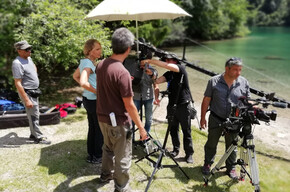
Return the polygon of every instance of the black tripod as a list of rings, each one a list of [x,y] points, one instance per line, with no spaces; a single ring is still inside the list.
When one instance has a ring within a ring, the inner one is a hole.
[[[153,179],[153,177],[158,169],[165,168],[171,168],[178,167],[181,171],[186,177],[188,180],[189,178],[189,177],[179,165],[172,155],[169,152],[166,148],[166,145],[170,131],[172,123],[174,119],[174,116],[176,112],[177,103],[180,90],[182,85],[183,80],[183,76],[182,74],[181,80],[179,84],[179,87],[175,103],[171,110],[171,111],[168,115],[168,123],[169,125],[167,129],[164,141],[162,146],[160,145],[161,144],[155,143],[157,145],[158,149],[150,153],[136,161],[135,163],[137,163],[142,160],[146,158],[148,160],[154,165],[154,169],[149,180],[145,190],[145,192],[147,192]],[[166,154],[174,161],[175,165],[162,165],[162,160],[165,155],[166,157]],[[150,158],[150,156],[157,152],[158,150],[160,153],[156,162],[154,160]],[[153,138],[148,134],[151,140]]]
[[[240,154],[240,158],[236,161],[235,165],[239,165],[241,166],[241,170],[239,180],[244,180],[246,175],[250,178],[252,184],[255,188],[255,192],[260,192],[259,180],[259,176],[258,165],[256,159],[255,147],[254,142],[254,138],[252,134],[251,133],[251,126],[250,124],[242,127],[243,129],[236,137],[229,148],[226,151],[214,168],[211,170],[210,175],[208,178],[204,177],[205,184],[203,185],[207,186],[209,181],[214,174],[221,169],[225,168],[226,167],[221,167],[223,164],[228,158],[233,151],[237,149],[239,141],[242,141],[241,145]],[[249,164],[250,169],[250,173],[246,170],[246,166],[248,166]],[[237,129],[239,130],[242,128],[240,127]]]

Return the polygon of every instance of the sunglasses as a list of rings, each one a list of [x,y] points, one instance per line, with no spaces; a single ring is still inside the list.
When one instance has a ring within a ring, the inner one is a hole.
[[[23,49],[21,50],[25,50],[27,52],[32,51],[32,48],[30,46],[29,48]]]

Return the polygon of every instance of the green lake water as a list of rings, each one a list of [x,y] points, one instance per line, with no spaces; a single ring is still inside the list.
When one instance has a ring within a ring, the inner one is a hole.
[[[280,27],[262,27],[260,28],[251,28],[251,34],[245,37],[229,40],[204,42],[198,45],[191,46],[187,46],[186,51],[186,59],[191,62],[193,62],[202,67],[217,73],[222,73],[224,70],[224,64],[227,58],[235,56],[242,58],[244,65],[242,75],[248,79],[251,87],[268,92],[275,92],[277,96],[290,101],[290,28]],[[175,53],[180,57],[182,57],[183,47],[174,47],[167,50]],[[197,76],[197,72],[190,72],[191,69],[187,69],[188,73],[193,73]],[[210,77],[205,75],[203,78],[207,79]]]

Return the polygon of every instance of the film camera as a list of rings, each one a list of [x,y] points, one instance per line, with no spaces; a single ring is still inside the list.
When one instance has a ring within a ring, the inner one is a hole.
[[[149,43],[151,42],[146,42],[144,38],[138,38],[140,39],[135,41],[133,47],[132,45],[132,50],[138,51],[137,50],[137,43],[139,47],[139,59],[140,61],[146,59],[150,59],[154,56],[156,57],[163,58],[167,55],[169,55],[176,59],[176,60],[181,61],[177,56],[171,53],[169,53],[163,50],[157,48],[151,44]]]
[[[234,130],[239,131],[239,128],[243,127],[244,129],[249,128],[251,128],[251,125],[256,124],[260,124],[259,120],[260,121],[264,121],[267,125],[271,120],[274,121],[276,120],[277,114],[276,110],[266,111],[262,109],[257,107],[257,105],[262,104],[262,108],[266,108],[270,105],[281,108],[287,108],[286,103],[276,102],[271,102],[267,99],[263,98],[254,99],[250,99],[245,97],[241,97],[240,99],[239,97],[239,102],[236,106],[232,106],[231,109],[231,113],[229,117],[225,123],[225,128],[226,126],[229,130],[236,131]]]
[[[144,81],[144,79],[149,78],[144,76],[145,73],[147,69],[151,69],[154,76],[157,77],[158,74],[156,70],[152,70],[154,69],[148,65],[150,64],[145,64],[144,68],[140,68],[140,61],[143,60],[148,59],[152,59],[153,53],[156,48],[152,46],[148,43],[146,43],[144,38],[138,38],[140,39],[133,44],[132,49],[133,50],[137,51],[137,43],[139,47],[139,53],[138,58],[135,54],[135,56],[128,57],[124,62],[124,65],[126,69],[130,72],[132,79],[132,83],[133,91],[137,93],[141,93],[142,92],[142,88],[144,85],[149,86],[153,85],[149,82],[148,81]]]
[[[260,190],[259,179],[258,164],[256,160],[256,157],[254,141],[254,137],[252,133],[252,124],[260,124],[259,121],[263,121],[267,123],[271,121],[275,121],[278,113],[274,110],[270,111],[264,111],[263,109],[256,107],[261,103],[263,108],[267,108],[270,104],[275,107],[286,108],[287,104],[278,102],[270,102],[271,98],[267,98],[252,99],[244,97],[240,97],[238,104],[231,107],[231,112],[229,118],[221,125],[225,127],[224,132],[228,132],[237,133],[236,138],[232,142],[231,146],[229,146],[224,154],[219,161],[211,171],[209,177],[204,177],[205,184],[203,185],[207,186],[209,181],[214,174],[221,169],[227,166],[222,167],[232,152],[236,150],[241,140],[240,147],[240,158],[234,163],[241,166],[241,171],[239,179],[243,181],[246,175],[250,178],[252,184],[255,188],[255,191],[259,192]],[[246,165],[250,167],[250,172],[246,169]],[[273,98],[274,94],[271,95]]]

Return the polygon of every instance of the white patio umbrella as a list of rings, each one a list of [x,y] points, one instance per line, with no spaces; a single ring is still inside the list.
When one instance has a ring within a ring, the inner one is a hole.
[[[172,2],[168,0],[104,0],[85,17],[85,19],[95,19],[107,21],[128,20],[136,20],[136,37],[138,41],[138,21],[142,21],[158,19],[174,19],[183,16],[192,16],[178,6]],[[137,53],[138,55],[139,47],[137,42]]]

